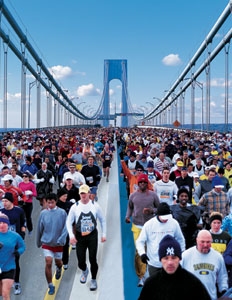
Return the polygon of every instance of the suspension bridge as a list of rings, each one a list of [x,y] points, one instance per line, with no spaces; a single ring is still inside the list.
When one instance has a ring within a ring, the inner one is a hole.
[[[1,69],[0,86],[3,96],[1,106],[0,126],[4,131],[11,130],[11,117],[9,113],[8,90],[8,65],[13,56],[22,70],[19,80],[21,84],[21,100],[20,105],[17,109],[19,118],[18,129],[32,129],[31,120],[35,120],[36,128],[43,128],[81,126],[91,124],[99,124],[105,127],[110,126],[110,122],[120,118],[122,127],[128,127],[137,124],[141,124],[166,127],[183,126],[190,123],[191,129],[211,130],[211,101],[212,93],[210,81],[214,63],[218,56],[223,56],[225,61],[224,78],[224,131],[228,131],[229,117],[229,71],[230,45],[232,33],[231,28],[221,37],[218,44],[216,37],[219,31],[227,22],[231,22],[231,12],[232,2],[231,0],[221,13],[210,31],[206,36],[202,43],[174,83],[166,92],[165,96],[160,98],[154,97],[160,102],[156,105],[149,101],[150,107],[140,111],[136,110],[129,96],[128,75],[128,65],[126,59],[105,59],[103,73],[103,92],[97,109],[91,114],[85,113],[79,109],[80,102],[77,106],[53,75],[33,46],[27,35],[21,28],[3,0],[0,0],[0,39],[4,51],[0,52]],[[69,270],[64,275],[56,299],[86,299],[134,299],[138,297],[139,290],[135,288],[137,279],[134,274],[133,261],[134,248],[130,229],[123,220],[125,213],[119,206],[121,201],[126,202],[126,196],[121,194],[125,189],[118,194],[118,187],[123,186],[117,173],[112,173],[110,185],[103,184],[99,192],[103,193],[104,208],[112,225],[109,234],[109,239],[105,248],[99,251],[100,271],[99,290],[91,295],[85,285],[80,287],[76,273],[76,257],[71,252],[71,262]],[[44,261],[41,250],[35,248],[35,236],[25,238],[29,250],[22,259],[22,271],[23,293],[21,299],[43,299],[47,287],[45,282],[43,265]],[[119,79],[122,85],[121,104],[121,111],[112,113],[110,109],[110,95],[109,86],[112,79]],[[196,99],[200,92],[200,105],[201,123],[197,129],[195,122],[197,111],[197,103]],[[34,86],[36,88],[35,111],[31,111],[31,90]],[[185,120],[185,107],[188,100],[191,105],[191,120]],[[123,258],[121,255],[122,240],[128,253]],[[37,219],[39,212],[39,204],[34,208],[33,217]],[[42,98],[44,90],[46,95],[46,105],[43,105]],[[42,124],[41,115],[46,115],[46,122]],[[123,230],[114,231],[120,223]],[[107,250],[114,255],[107,257]],[[129,277],[130,281],[122,280]],[[14,38],[9,32],[14,32]],[[115,199],[111,197],[114,191]],[[109,205],[104,200],[110,200]],[[119,278],[115,279],[115,273]],[[114,166],[114,171],[118,168]]]
[[[218,44],[218,33],[226,23],[231,22],[231,0],[219,16],[214,25],[173,85],[167,91],[163,98],[153,97],[159,100],[158,105],[151,104],[150,109],[142,110],[136,110],[129,96],[127,59],[104,59],[103,93],[97,109],[88,114],[83,112],[79,108],[56,80],[40,56],[36,51],[27,35],[20,27],[3,0],[0,0],[1,19],[0,26],[0,37],[4,50],[0,54],[3,63],[2,70],[3,74],[0,84],[3,93],[2,106],[2,123],[0,127],[6,130],[10,127],[10,118],[8,110],[8,76],[7,69],[9,60],[14,56],[21,66],[21,98],[18,129],[31,129],[31,119],[36,120],[36,128],[59,126],[74,126],[80,124],[97,124],[108,127],[111,121],[120,118],[122,127],[127,127],[136,124],[144,124],[169,127],[178,126],[184,127],[186,123],[193,129],[210,130],[211,122],[211,103],[212,91],[210,81],[214,61],[219,55],[224,57],[225,62],[224,91],[224,131],[228,131],[229,115],[229,72],[230,44],[232,33],[231,27],[223,36]],[[112,79],[119,79],[122,85],[121,112],[110,112],[110,100],[109,85]],[[34,85],[36,89],[36,112],[31,112],[31,90]],[[191,111],[191,120],[185,120],[185,107],[187,101],[190,101]],[[200,128],[196,128],[195,119],[200,110],[201,120]],[[46,105],[41,104],[41,94],[44,89],[46,94]],[[200,91],[201,107],[196,108],[197,103],[196,98]],[[41,115],[47,115],[45,124],[41,122]],[[33,81],[28,83],[28,78],[33,78]],[[14,38],[9,32],[14,32]],[[203,74],[205,74],[205,79],[202,78]]]

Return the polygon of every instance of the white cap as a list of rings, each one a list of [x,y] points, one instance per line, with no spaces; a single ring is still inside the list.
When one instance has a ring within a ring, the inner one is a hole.
[[[12,175],[8,174],[6,175],[1,179],[4,181],[12,180],[13,182],[13,178]]]
[[[197,172],[193,172],[193,178],[199,178],[199,174]]]
[[[74,180],[74,178],[69,172],[69,175],[67,171],[67,174],[64,174],[64,180],[70,179]]]
[[[212,169],[216,169],[218,167],[214,165],[212,165],[208,168],[211,170]]]

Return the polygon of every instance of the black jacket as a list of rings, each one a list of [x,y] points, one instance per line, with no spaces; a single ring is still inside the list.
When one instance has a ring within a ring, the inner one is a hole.
[[[174,274],[168,274],[162,269],[155,274],[150,276],[145,282],[138,300],[199,300],[212,300],[208,293],[205,287],[198,278],[186,270],[179,266]]]

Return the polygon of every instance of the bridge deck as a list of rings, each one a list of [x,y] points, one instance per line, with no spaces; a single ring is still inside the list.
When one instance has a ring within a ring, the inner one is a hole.
[[[80,299],[120,300],[127,299],[125,300],[137,299],[140,289],[136,287],[137,281],[134,269],[134,245],[130,225],[125,223],[124,219],[127,203],[125,186],[122,180],[118,175],[118,159],[116,154],[112,165],[109,184],[103,176],[99,189],[99,203],[104,211],[107,219],[107,240],[104,244],[99,241],[98,261],[99,265],[99,270],[97,278],[98,284],[98,291],[90,292],[89,287],[90,274],[86,285],[79,283],[80,271],[77,267],[76,251],[71,249],[69,267],[67,271],[63,271],[61,281],[55,281],[57,287],[55,296],[49,296],[47,293],[47,285],[44,273],[44,259],[42,251],[36,247],[35,239],[35,235],[40,208],[38,201],[34,199],[33,216],[33,220],[34,228],[32,236],[26,236],[26,251],[21,258],[21,271],[20,280],[22,287],[22,294],[17,296],[13,295],[13,288],[11,295],[11,300],[53,300],[73,300]],[[55,265],[52,270],[55,271]],[[99,230],[100,235],[100,225]]]

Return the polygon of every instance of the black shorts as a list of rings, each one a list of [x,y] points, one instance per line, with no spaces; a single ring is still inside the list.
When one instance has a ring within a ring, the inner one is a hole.
[[[0,280],[7,279],[13,279],[14,281],[15,275],[15,269],[11,269],[11,270],[4,272],[0,273]]]
[[[105,161],[103,163],[103,168],[111,167],[111,161],[109,160]]]

